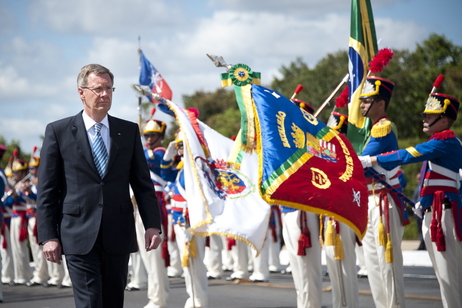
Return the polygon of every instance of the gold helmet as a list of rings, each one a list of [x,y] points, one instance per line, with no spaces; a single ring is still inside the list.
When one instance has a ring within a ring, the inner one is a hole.
[[[429,95],[425,108],[425,109],[422,115],[427,114],[433,114],[444,115],[455,120],[457,118],[459,107],[459,100],[451,96],[445,94],[439,93],[433,93]]]
[[[180,130],[179,129],[175,135],[175,144],[177,148],[178,148],[178,147],[183,145],[184,137],[184,133]]]
[[[148,120],[144,127],[143,134],[161,134],[162,136],[165,134],[166,128],[166,124],[163,122],[159,120],[149,119],[151,120]]]
[[[20,171],[29,169],[28,168],[28,164],[25,160],[20,158],[17,158],[13,160],[12,168],[12,172]]]
[[[29,167],[38,167],[40,163],[40,157],[36,156],[35,154],[37,150],[37,146],[34,146],[29,163]]]

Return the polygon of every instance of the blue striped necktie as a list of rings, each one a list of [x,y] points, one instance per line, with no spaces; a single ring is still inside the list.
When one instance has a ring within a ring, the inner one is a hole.
[[[101,123],[95,123],[94,128],[96,136],[94,140],[93,145],[92,152],[93,150],[93,157],[98,171],[101,177],[101,179],[104,175],[106,168],[108,160],[108,153],[100,132],[103,124]]]

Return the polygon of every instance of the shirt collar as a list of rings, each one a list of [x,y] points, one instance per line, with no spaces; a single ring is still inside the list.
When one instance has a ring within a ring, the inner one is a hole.
[[[96,122],[85,113],[83,110],[82,115],[86,131],[93,127]],[[109,129],[108,116],[107,114],[100,123],[104,124],[102,125]]]

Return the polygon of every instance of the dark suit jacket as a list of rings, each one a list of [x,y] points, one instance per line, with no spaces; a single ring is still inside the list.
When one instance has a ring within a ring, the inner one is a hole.
[[[101,179],[96,169],[81,112],[75,116],[56,121],[47,125],[41,153],[41,163],[39,167],[40,178],[38,188],[37,211],[38,235],[39,244],[51,239],[60,239],[64,254],[87,254],[93,246],[101,229],[103,249],[108,253],[121,254],[135,252],[138,248],[135,231],[132,203],[129,192],[129,184],[132,187],[145,228],[161,228],[159,208],[142,147],[138,125],[108,115],[111,145],[108,164],[105,176]]]

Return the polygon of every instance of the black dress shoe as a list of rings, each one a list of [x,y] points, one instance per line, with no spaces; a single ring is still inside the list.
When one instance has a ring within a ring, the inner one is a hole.
[[[26,286],[30,287],[37,286],[41,285],[41,284],[34,281],[28,281],[27,283],[26,281]]]

